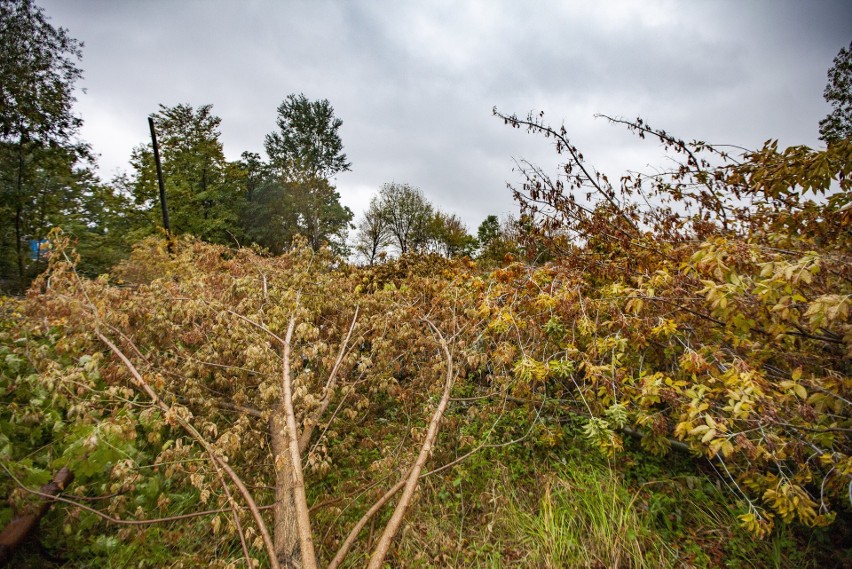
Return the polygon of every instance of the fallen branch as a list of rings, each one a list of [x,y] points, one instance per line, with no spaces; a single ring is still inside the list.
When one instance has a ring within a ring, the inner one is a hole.
[[[296,512],[301,554],[301,561],[305,569],[316,569],[317,565],[311,533],[310,516],[305,493],[304,480],[299,447],[299,437],[293,404],[292,385],[290,370],[290,356],[292,335],[295,325],[295,314],[290,320],[284,341],[283,356],[282,386],[283,392],[283,407],[286,417],[288,448],[290,454],[292,481],[292,489]]]
[[[96,334],[101,341],[109,347],[131,373],[137,384],[164,413],[174,415],[178,423],[203,447],[210,457],[215,467],[220,468],[225,471],[234,483],[246,502],[257,524],[273,569],[281,569],[274,552],[274,548],[271,537],[253,497],[235,471],[224,461],[218,456],[210,444],[196,429],[180,416],[170,412],[169,406],[164,403],[144,379],[133,364],[120,349],[96,329]]]
[[[43,498],[35,511],[14,517],[0,533],[0,564],[6,563],[11,557],[14,551],[37,526],[42,517],[48,512],[53,502],[53,498],[65,490],[75,477],[68,467],[62,467],[54,476],[50,482],[42,486],[38,495]]]
[[[403,493],[391,518],[385,527],[368,565],[368,569],[380,569],[382,565],[409,505],[419,480],[420,474],[430,455],[439,430],[441,420],[448,404],[454,380],[453,361],[451,353],[444,337],[435,325],[431,321],[425,320],[438,338],[445,355],[447,364],[447,372],[442,397],[433,415],[418,457],[405,482]]]

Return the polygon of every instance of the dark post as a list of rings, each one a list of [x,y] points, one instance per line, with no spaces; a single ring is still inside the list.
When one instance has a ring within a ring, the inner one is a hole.
[[[58,495],[66,489],[74,480],[74,475],[67,466],[60,469],[49,483],[41,487],[40,491],[41,497],[35,509],[15,516],[7,524],[0,534],[0,566],[4,565],[9,562],[15,550],[38,526],[39,522],[49,510],[54,501],[49,498]]]
[[[159,193],[162,210],[163,225],[169,238],[171,237],[170,224],[166,200],[162,170],[158,145],[153,117],[149,116],[148,120],[151,136],[156,167],[159,189]]]

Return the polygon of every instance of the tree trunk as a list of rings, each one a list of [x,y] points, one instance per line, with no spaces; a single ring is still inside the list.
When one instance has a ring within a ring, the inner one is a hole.
[[[22,236],[23,196],[23,180],[25,163],[24,156],[24,148],[25,138],[23,134],[19,138],[18,148],[19,152],[18,170],[17,174],[15,198],[16,198],[15,208],[15,223],[16,251],[18,270],[20,292],[23,293],[26,289],[26,285],[24,269],[24,252],[22,248]]]
[[[292,483],[293,479],[292,464],[289,448],[289,441],[284,411],[280,410],[269,419],[270,437],[276,478],[275,487],[275,500],[273,529],[274,539],[274,547],[277,559],[282,568],[300,569],[302,565],[297,519]]]

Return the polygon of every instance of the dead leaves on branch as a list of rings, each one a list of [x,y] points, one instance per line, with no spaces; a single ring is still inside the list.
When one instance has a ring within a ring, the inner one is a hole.
[[[415,256],[361,270],[299,244],[283,256],[271,257],[184,240],[173,255],[153,240],[140,244],[132,258],[109,279],[80,280],[60,254],[68,244],[57,241],[51,269],[35,286],[27,306],[29,327],[60,331],[51,355],[38,361],[45,383],[68,390],[69,419],[86,424],[88,412],[103,418],[101,432],[146,450],[137,462],[122,462],[116,473],[129,495],[153,485],[152,471],[167,471],[178,486],[191,488],[200,504],[226,508],[232,503],[224,484],[215,485],[221,464],[200,460],[203,451],[220,457],[267,504],[276,483],[269,450],[267,420],[280,410],[283,393],[281,347],[290,345],[287,374],[293,414],[288,436],[298,441],[305,485],[337,482],[339,472],[355,472],[355,486],[386,479],[374,492],[376,501],[389,501],[388,489],[417,484],[411,466],[437,456],[449,463],[486,443],[446,428],[438,441],[427,419],[435,409],[454,409],[447,385],[471,395],[476,407],[446,419],[455,427],[498,421],[508,404],[535,409],[555,400],[560,412],[586,416],[585,436],[607,454],[616,455],[625,444],[623,435],[640,436],[642,448],[654,454],[685,446],[710,462],[745,509],[740,521],[758,535],[766,535],[775,519],[824,526],[844,507],[852,469],[849,449],[852,338],[848,236],[825,228],[843,199],[831,197],[822,211],[793,193],[768,193],[746,169],[737,182],[771,199],[793,200],[798,234],[786,233],[759,207],[747,218],[728,207],[698,225],[665,226],[658,235],[640,233],[630,209],[605,231],[595,233],[618,202],[606,180],[595,180],[607,197],[602,210],[567,212],[585,224],[581,242],[562,242],[573,252],[538,268],[515,262],[483,276],[472,263]],[[93,331],[109,337],[168,408],[143,408],[128,387],[127,364],[106,356]],[[216,530],[225,540],[241,535],[249,548],[263,546],[263,537],[245,510],[233,509],[234,520],[218,519]],[[349,548],[358,534],[336,526],[316,542],[319,557],[331,557],[343,541]],[[541,424],[533,434],[539,444],[556,445],[565,435],[559,424]],[[189,423],[210,446],[203,450],[178,431]],[[111,514],[131,514],[130,500],[118,499]],[[131,423],[133,434],[112,433],[105,425]],[[451,361],[457,366],[456,382],[442,382]],[[61,357],[80,360],[64,377]],[[107,394],[120,413],[97,402]],[[168,499],[157,499],[156,508],[168,509]],[[379,510],[365,505],[367,517]],[[708,197],[702,207],[715,207]]]

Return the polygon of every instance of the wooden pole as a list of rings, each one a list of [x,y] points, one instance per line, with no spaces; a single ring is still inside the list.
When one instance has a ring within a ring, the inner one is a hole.
[[[162,211],[163,225],[170,240],[171,237],[170,224],[167,206],[159,149],[153,117],[149,116],[148,121],[151,135],[159,189],[159,193]]]

